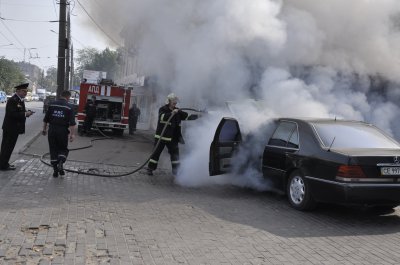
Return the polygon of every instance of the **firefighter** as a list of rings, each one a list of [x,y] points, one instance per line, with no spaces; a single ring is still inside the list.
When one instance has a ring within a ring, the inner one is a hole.
[[[65,174],[63,167],[69,153],[68,146],[68,136],[71,142],[74,140],[75,134],[75,125],[76,125],[74,112],[72,106],[68,102],[71,95],[70,91],[62,91],[59,99],[51,103],[44,117],[43,135],[46,135],[48,126],[48,138],[50,153],[51,164],[54,170],[53,177],[58,177],[58,174],[63,175]]]
[[[136,130],[136,127],[138,119],[141,113],[139,108],[138,108],[136,104],[133,104],[131,108],[129,110],[129,134],[132,135],[133,135]]]
[[[26,118],[31,116],[35,112],[25,109],[24,99],[27,94],[29,83],[25,83],[15,87],[16,91],[15,93],[7,102],[5,110],[5,114],[2,128],[3,130],[0,157],[0,170],[14,170],[16,169],[14,165],[10,165],[9,162],[11,156],[17,141],[19,134],[25,134],[25,126]]]
[[[93,95],[87,102],[85,106],[84,113],[85,111],[86,115],[83,125],[83,128],[82,135],[85,134],[89,134],[97,113],[96,96]]]
[[[168,95],[164,106],[162,106],[159,110],[158,122],[156,130],[155,139],[155,148],[154,152],[150,158],[148,165],[147,172],[148,175],[153,175],[153,171],[157,168],[159,158],[165,146],[166,146],[170,155],[172,170],[172,174],[176,176],[179,166],[179,148],[178,143],[184,143],[183,140],[181,130],[181,121],[186,120],[194,120],[198,118],[198,115],[190,114],[181,110],[176,107],[178,100],[177,96],[173,93]],[[164,128],[165,125],[166,127],[162,136],[161,134]],[[172,114],[174,115],[169,122],[168,121]],[[160,141],[157,147],[157,143],[160,139]]]

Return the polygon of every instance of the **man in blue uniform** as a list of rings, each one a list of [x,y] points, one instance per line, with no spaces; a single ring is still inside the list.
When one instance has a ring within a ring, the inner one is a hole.
[[[73,141],[75,136],[75,125],[76,125],[74,112],[72,106],[68,102],[71,95],[70,91],[62,91],[59,99],[51,103],[44,117],[44,125],[42,134],[46,135],[47,131],[47,127],[49,127],[48,132],[48,140],[49,144],[51,165],[52,165],[54,170],[53,177],[58,177],[58,174],[63,175],[65,174],[63,167],[69,153],[68,146],[68,135],[71,142]]]
[[[181,121],[188,120],[194,120],[198,118],[198,115],[193,114],[189,114],[183,111],[176,107],[178,100],[177,96],[173,93],[167,95],[166,104],[159,109],[159,114],[155,137],[155,146],[156,148],[149,161],[147,171],[147,175],[153,175],[153,171],[157,168],[159,158],[165,146],[166,146],[170,155],[172,170],[172,174],[175,176],[177,173],[180,164],[179,157],[179,148],[178,143],[184,143],[182,136],[181,129]],[[161,134],[165,126],[166,128],[163,135]],[[156,145],[160,139],[158,146]],[[171,119],[169,118],[174,115]]]
[[[15,87],[16,91],[14,95],[7,101],[5,115],[3,124],[2,128],[3,132],[0,155],[0,170],[15,170],[15,166],[9,164],[9,161],[17,141],[19,134],[25,134],[25,125],[26,117],[30,117],[34,112],[25,109],[24,99],[27,94],[28,90],[29,83],[25,83]]]

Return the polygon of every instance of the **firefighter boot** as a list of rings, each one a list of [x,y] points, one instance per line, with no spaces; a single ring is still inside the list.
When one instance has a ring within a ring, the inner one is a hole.
[[[55,178],[59,177],[58,176],[58,170],[57,165],[53,165],[53,171],[54,169],[53,176]]]
[[[65,173],[63,167],[63,161],[59,161],[57,165],[57,168],[60,175],[65,175]]]

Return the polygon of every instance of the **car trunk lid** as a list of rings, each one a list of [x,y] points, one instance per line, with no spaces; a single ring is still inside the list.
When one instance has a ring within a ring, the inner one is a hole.
[[[367,178],[372,178],[376,181],[382,180],[383,181],[393,181],[397,182],[400,177],[400,149],[336,149],[332,151],[347,155],[349,157],[348,164],[351,165],[357,165],[361,167],[364,173]]]

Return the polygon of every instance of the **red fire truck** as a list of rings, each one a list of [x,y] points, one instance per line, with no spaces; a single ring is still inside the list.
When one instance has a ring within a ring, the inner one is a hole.
[[[84,111],[87,100],[91,98],[92,94],[96,96],[97,113],[92,128],[98,128],[102,130],[107,129],[111,129],[116,135],[122,135],[124,130],[128,128],[128,122],[131,92],[131,88],[126,88],[122,86],[118,86],[109,82],[106,84],[101,84],[81,83],[80,87],[80,91],[78,111],[78,133],[82,130],[83,123],[86,115]]]

